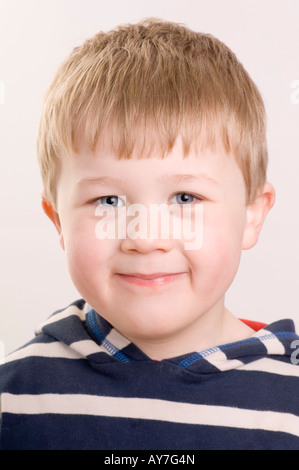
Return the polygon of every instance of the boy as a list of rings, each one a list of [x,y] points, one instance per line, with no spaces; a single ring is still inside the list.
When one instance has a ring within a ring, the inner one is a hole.
[[[236,275],[242,250],[255,246],[265,218],[274,203],[274,188],[266,180],[267,155],[264,107],[259,91],[233,53],[222,43],[210,35],[196,33],[178,24],[150,19],[134,25],[127,25],[106,33],[100,33],[76,49],[59,69],[46,97],[38,137],[38,154],[44,186],[43,208],[56,227],[72,279],[82,298],[63,310],[58,311],[37,329],[35,339],[8,357],[0,370],[1,412],[1,445],[4,449],[297,449],[299,445],[299,408],[296,391],[299,383],[299,370],[291,359],[298,337],[290,320],[282,320],[269,325],[239,320],[225,308],[225,293]],[[164,220],[169,231],[161,233]]]

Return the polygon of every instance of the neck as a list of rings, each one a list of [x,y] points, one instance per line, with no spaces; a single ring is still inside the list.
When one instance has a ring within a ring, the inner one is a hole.
[[[209,312],[203,315],[192,324],[183,330],[162,337],[148,338],[128,338],[140,349],[153,360],[161,360],[201,351],[208,348],[245,339],[251,336],[255,331],[239,320],[223,306],[223,310],[219,309],[217,313]]]

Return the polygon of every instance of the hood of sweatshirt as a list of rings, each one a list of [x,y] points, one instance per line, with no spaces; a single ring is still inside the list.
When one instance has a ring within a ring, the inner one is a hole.
[[[45,355],[52,354],[58,357],[86,359],[96,366],[105,363],[129,363],[133,361],[155,362],[114,328],[82,299],[71,304],[65,309],[57,311],[37,328],[36,333],[38,337],[42,335],[41,340],[43,346]],[[277,321],[269,325],[244,321],[257,331],[250,337],[244,340],[209,348],[158,362],[175,364],[194,373],[213,373],[222,372],[234,369],[252,369],[261,367],[260,360],[269,369],[277,367],[277,360],[284,362],[286,366],[292,366],[299,363],[299,337],[295,332],[294,322],[288,319]],[[47,336],[47,341],[42,340],[43,335]],[[34,343],[31,347],[41,347]]]

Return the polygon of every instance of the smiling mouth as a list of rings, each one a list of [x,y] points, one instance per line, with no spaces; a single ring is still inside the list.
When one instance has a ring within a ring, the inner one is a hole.
[[[156,273],[150,274],[132,273],[128,274],[116,273],[117,277],[124,281],[128,283],[137,285],[142,286],[160,286],[169,284],[184,277],[188,273],[184,272],[180,272],[176,273]]]

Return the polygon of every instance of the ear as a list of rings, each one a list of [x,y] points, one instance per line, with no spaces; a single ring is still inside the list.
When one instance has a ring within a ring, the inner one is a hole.
[[[262,227],[265,219],[268,213],[273,206],[275,201],[275,189],[270,183],[266,183],[257,197],[252,204],[248,205],[247,210],[247,220],[244,232],[243,239],[242,249],[244,250],[249,249],[256,245]]]
[[[54,209],[50,202],[45,199],[44,194],[43,192],[42,195],[42,207],[45,213],[50,219],[53,223],[56,228],[57,232],[58,232],[60,244],[63,250],[65,249],[64,242],[61,225],[59,215]]]

